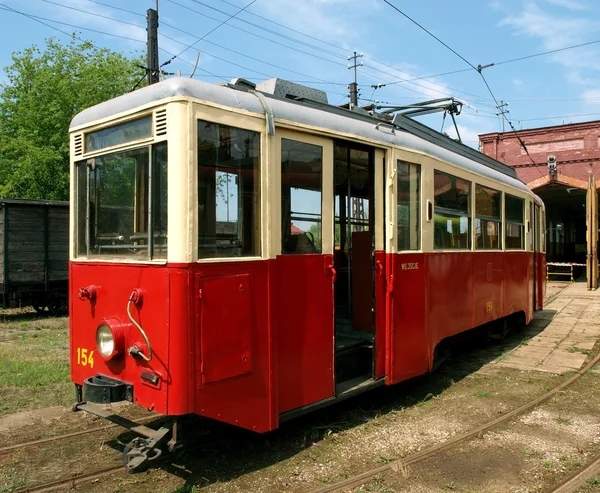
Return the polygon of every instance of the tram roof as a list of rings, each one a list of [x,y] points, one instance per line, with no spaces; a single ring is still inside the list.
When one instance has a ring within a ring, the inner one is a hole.
[[[274,117],[379,141],[425,153],[472,171],[521,189],[530,192],[526,185],[518,178],[514,169],[442,134],[410,118],[397,114],[393,120],[394,132],[391,131],[391,121],[387,121],[362,111],[354,111],[320,102],[279,98],[270,94],[260,93],[265,96]],[[236,86],[229,84],[212,84],[188,78],[174,77],[88,108],[75,116],[71,123],[71,129],[165,99],[174,97],[191,98],[201,101],[208,101],[224,106],[241,109],[258,114],[264,114],[265,110],[259,98],[247,90],[248,86]]]

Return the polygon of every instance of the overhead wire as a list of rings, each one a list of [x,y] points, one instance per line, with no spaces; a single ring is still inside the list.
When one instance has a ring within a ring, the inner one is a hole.
[[[145,29],[145,26],[143,26],[133,23],[119,19],[97,13],[91,12],[71,6],[63,4],[50,0],[41,0],[46,3],[55,5],[63,8],[91,15],[109,20],[115,22],[140,28]]]
[[[285,25],[281,23],[274,21],[264,16],[251,12],[246,12],[246,14],[256,17],[283,28],[296,33],[330,46],[337,49],[341,50],[343,52],[347,52],[348,50],[338,45],[333,44],[324,40],[308,34]],[[227,4],[231,6],[238,7],[231,2],[224,0],[219,0],[223,3]]]
[[[75,25],[68,23],[30,14],[25,13],[17,10],[4,4],[0,3],[0,7],[4,7],[3,10],[11,11],[11,12],[19,14],[68,36],[73,37],[75,33],[65,31],[49,24],[46,22],[50,22],[63,25],[77,29],[85,30],[123,39],[138,42],[145,42],[145,41],[125,36],[115,34],[93,29]],[[84,42],[89,42],[92,46],[98,50],[103,49],[88,40],[85,40],[78,36],[74,38]]]
[[[245,12],[246,15],[251,15],[288,30],[306,37],[320,42],[342,51],[349,51],[345,48],[328,42],[306,33],[290,27],[261,15],[251,12]],[[474,97],[479,97],[479,96],[460,90],[438,84],[434,82],[429,82],[432,84],[455,92],[459,92]],[[398,70],[398,69],[383,62],[379,61],[374,58],[363,55],[366,58],[380,65],[385,66],[394,70]],[[394,77],[396,76],[371,65],[371,69]],[[219,0],[223,3],[236,7],[235,4],[226,0]],[[447,93],[427,87],[429,89],[446,95]],[[406,73],[411,77],[416,78],[413,74]],[[404,81],[412,83],[408,78]]]
[[[258,0],[252,0],[247,5],[240,9],[235,13],[230,15],[218,25],[203,36],[187,47],[179,53],[163,63],[160,67],[162,67],[170,63],[188,50],[194,47],[197,43],[205,38],[214,32],[222,26],[227,23],[256,2]]]
[[[204,39],[203,41],[246,58],[260,62],[270,66],[306,77],[312,78],[316,81],[335,84],[333,82],[289,69],[271,63],[231,49],[216,43]],[[144,26],[115,18],[95,12],[88,11],[50,0],[41,0],[47,3],[89,15],[132,26],[142,29],[144,29]],[[272,77],[271,75],[249,68],[205,51],[198,50],[214,58],[267,77]],[[179,31],[195,38],[199,41],[202,39],[191,33],[166,23],[161,24]],[[160,36],[186,46],[186,43],[160,32]],[[97,3],[104,6],[110,5],[94,0],[87,0],[93,3]],[[124,9],[118,8],[118,10],[122,10],[128,13],[135,13]],[[341,86],[346,84],[339,83]]]
[[[269,62],[235,50],[226,47],[220,44],[204,39],[202,41],[222,49],[266,65],[298,75],[314,79],[311,83],[316,82],[340,85],[346,85],[346,84],[329,81],[287,68]],[[171,27],[189,36],[196,38],[198,38],[196,35],[178,28],[162,23],[166,26]],[[162,36],[173,41],[183,44],[186,44],[181,41],[161,33]],[[193,49],[207,54],[215,58],[222,60],[222,59],[203,50],[196,48]],[[230,63],[233,63],[228,60],[223,60]]]
[[[315,58],[323,60],[336,65],[346,67],[346,64],[323,57],[280,42],[276,40],[266,37],[231,24],[225,26],[234,29],[264,40],[297,52],[305,54]],[[174,0],[168,0],[169,2],[209,19],[219,21],[219,19],[210,16],[206,14]],[[163,21],[162,25],[167,25]],[[177,29],[173,26],[168,26]]]
[[[252,26],[264,31],[295,42],[305,46],[310,47],[315,50],[339,58],[346,60],[347,57],[323,48],[314,45],[303,41],[293,37],[282,34],[255,23],[254,23],[242,18],[237,18],[238,21]],[[209,5],[199,0],[190,0],[193,2],[204,7],[209,9],[220,13],[224,15],[230,15],[226,12]]]
[[[100,34],[119,38],[135,42],[146,43],[146,41],[134,38],[119,35],[86,27],[75,25],[56,20],[24,13],[13,8],[0,3],[0,9],[8,11],[22,15],[32,20],[40,23],[52,29],[70,37],[74,37],[80,41],[85,42],[89,42],[96,50],[103,50],[91,41],[81,38],[81,37],[58,28],[48,23],[49,22],[69,26],[84,31],[88,31]],[[221,79],[223,78],[205,69],[199,69],[210,75]],[[171,57],[173,54],[162,48],[158,49]],[[194,63],[188,61],[180,58],[181,61],[194,67]]]
[[[382,0],[387,4],[436,40],[468,65],[480,75],[488,91],[496,104],[497,108],[501,108],[494,94],[485,77],[482,73],[482,69],[481,65],[476,67],[470,62],[447,44],[424,27],[387,0]],[[518,140],[529,158],[541,175],[544,176],[539,169],[538,165],[532,157],[524,142],[518,134],[512,123],[506,115],[506,112],[502,111],[502,116],[510,126],[515,136]]]

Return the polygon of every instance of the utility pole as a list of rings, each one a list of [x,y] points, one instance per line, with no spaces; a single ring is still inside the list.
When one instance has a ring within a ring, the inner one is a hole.
[[[363,54],[358,54],[355,51],[353,56],[348,56],[347,59],[349,60],[353,60],[353,64],[348,66],[348,69],[354,69],[354,82],[350,83],[348,87],[350,91],[350,109],[352,109],[358,105],[358,98],[357,75],[357,67],[362,66],[363,62],[357,63],[357,59],[363,57]]]
[[[499,113],[496,113],[496,116],[501,116],[502,124],[502,131],[504,134],[505,130],[505,114],[509,114],[508,106],[508,102],[500,101],[500,104],[498,104],[497,108],[499,111]]]
[[[158,0],[156,1],[157,10],[151,9],[147,9],[147,81],[149,85],[159,82],[159,76],[160,72],[158,56],[158,31],[157,33],[158,25]]]

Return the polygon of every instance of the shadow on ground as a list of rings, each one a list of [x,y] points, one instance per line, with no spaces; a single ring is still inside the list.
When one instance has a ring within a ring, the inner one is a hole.
[[[278,430],[262,435],[196,416],[189,417],[185,423],[186,451],[173,455],[168,455],[156,465],[171,474],[183,478],[186,483],[176,493],[186,493],[194,487],[204,487],[217,482],[226,482],[248,473],[265,468],[292,457],[326,436],[331,431],[338,432],[356,427],[380,415],[401,410],[436,397],[455,383],[472,374],[488,363],[517,347],[525,340],[535,336],[550,322],[556,312],[548,310],[536,313],[536,318],[524,331],[522,327],[514,327],[500,340],[492,339],[485,333],[472,331],[453,345],[450,355],[435,372],[389,387],[382,387],[285,423]],[[133,436],[128,432],[108,444],[119,451]]]

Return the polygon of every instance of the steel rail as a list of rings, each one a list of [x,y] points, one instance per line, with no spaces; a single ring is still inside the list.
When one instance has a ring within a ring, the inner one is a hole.
[[[39,485],[21,489],[16,489],[14,493],[42,493],[54,490],[60,487],[68,485],[68,486],[73,487],[79,484],[110,475],[118,471],[124,471],[123,465],[119,463],[119,465],[106,468],[92,472],[76,475],[63,479],[41,484]]]
[[[587,481],[600,473],[600,456],[590,464],[582,470],[572,476],[551,492],[552,493],[574,493],[581,490],[580,489]]]
[[[391,471],[400,470],[404,467],[417,463],[451,447],[478,436],[493,428],[518,416],[542,404],[575,382],[584,374],[600,362],[600,352],[582,369],[578,370],[574,375],[556,387],[537,398],[500,417],[483,424],[440,444],[432,446],[409,456],[369,470],[344,480],[316,490],[312,493],[329,493],[361,484],[379,474]]]
[[[20,449],[68,439],[71,438],[93,433],[108,430],[120,426],[116,424],[109,424],[109,425],[83,430],[47,438],[25,442],[4,447],[0,447],[0,455],[12,451]],[[148,417],[137,420],[138,423],[143,424],[159,418],[157,415],[152,417]]]

